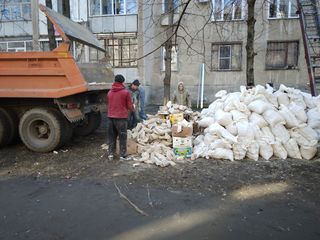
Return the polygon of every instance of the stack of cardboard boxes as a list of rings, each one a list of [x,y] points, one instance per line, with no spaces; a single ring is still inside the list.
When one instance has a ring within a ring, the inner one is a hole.
[[[191,157],[192,153],[192,142],[193,128],[191,123],[187,123],[184,119],[182,123],[182,121],[171,122],[173,123],[172,128],[172,130],[173,150],[176,156],[189,157]]]

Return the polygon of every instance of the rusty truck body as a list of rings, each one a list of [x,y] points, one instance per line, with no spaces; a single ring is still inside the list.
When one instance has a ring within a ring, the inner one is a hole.
[[[73,134],[82,135],[91,134],[101,123],[101,112],[105,107],[105,96],[112,83],[113,75],[111,68],[105,67],[98,68],[101,77],[90,79],[90,75],[96,75],[86,66],[83,71],[74,59],[70,50],[71,40],[81,42],[97,49],[103,50],[99,42],[91,32],[82,26],[40,4],[40,9],[44,12],[64,41],[54,51],[42,52],[0,52],[0,147],[12,143],[19,137],[29,149],[38,152],[49,152],[62,146],[70,140]]]

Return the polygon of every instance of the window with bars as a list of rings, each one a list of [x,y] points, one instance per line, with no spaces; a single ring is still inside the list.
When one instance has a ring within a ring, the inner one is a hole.
[[[276,69],[274,70],[281,69],[296,69],[298,65],[299,47],[299,42],[297,41],[293,41],[291,42],[269,42],[267,43],[266,64],[266,69],[271,69],[269,70]]]
[[[137,57],[138,45],[136,37],[106,37],[99,40],[104,47],[107,51],[106,53],[97,50],[93,48],[90,48],[89,55],[90,62],[98,62],[104,59],[110,63],[114,67],[137,67]]]
[[[243,0],[212,0],[212,9],[213,7],[212,19],[215,21],[223,21],[238,20],[242,20],[244,17],[244,13],[245,1]]]
[[[136,14],[137,12],[137,1],[135,0],[90,0],[90,16],[111,15],[119,15],[132,14]]]
[[[296,18],[298,17],[297,10],[297,4],[295,0],[270,0],[269,3],[268,15],[270,19],[285,18]]]
[[[212,46],[212,60],[211,67],[212,71],[239,71],[241,70],[242,52],[242,45],[241,43],[219,44],[213,43]]]
[[[0,0],[0,22],[2,21],[31,20],[31,0]]]

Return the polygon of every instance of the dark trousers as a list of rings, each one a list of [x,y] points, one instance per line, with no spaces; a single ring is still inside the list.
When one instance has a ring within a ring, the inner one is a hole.
[[[117,137],[119,137],[120,152],[120,156],[122,157],[126,157],[127,153],[127,123],[128,125],[127,119],[108,118],[107,131],[109,151],[109,155],[113,155],[115,154]]]

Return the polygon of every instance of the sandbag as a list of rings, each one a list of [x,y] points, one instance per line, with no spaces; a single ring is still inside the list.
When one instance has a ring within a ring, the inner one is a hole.
[[[234,136],[230,133],[224,128],[217,123],[215,123],[209,127],[209,132],[212,134],[217,134],[217,135],[222,137],[229,141],[229,142],[234,143],[232,142],[237,142],[237,137]]]
[[[215,95],[216,98],[221,98],[227,95],[227,91],[225,90],[222,90],[218,91]]]
[[[259,100],[256,100],[252,102],[248,105],[248,108],[249,110],[258,114],[262,114],[268,109],[272,108],[272,106],[268,103],[262,100],[258,99]]]
[[[283,143],[287,142],[290,138],[290,134],[285,127],[281,124],[278,124],[276,125],[272,128],[271,129],[272,132],[275,137],[282,143]]]
[[[235,136],[239,134],[238,133],[237,127],[235,123],[231,123],[233,124],[228,124],[230,125],[226,126],[226,130],[230,132],[231,134]]]
[[[210,133],[206,133],[203,139],[203,143],[204,141],[205,145],[209,145],[208,146],[213,142],[218,139],[220,138],[216,135],[214,134],[212,134],[209,132]]]
[[[247,146],[247,150],[246,155],[249,159],[256,161],[258,161],[259,157],[259,146],[258,142],[254,141],[252,142]]]
[[[199,121],[198,122],[199,127],[203,127],[206,128],[213,124],[215,121],[216,120],[212,117],[205,117]]]
[[[208,156],[206,157],[210,157],[216,159],[224,159],[232,161],[234,160],[233,153],[234,152],[230,149],[218,148],[217,149],[211,150],[208,151]]]
[[[320,129],[320,109],[316,108],[312,108],[314,109],[310,109],[307,113],[308,119],[308,126],[309,126],[314,129]]]
[[[298,145],[303,146],[312,146],[316,144],[317,142],[316,140],[310,141],[300,134],[300,133],[297,129],[293,129],[289,131],[291,137],[295,139],[297,141]]]
[[[278,90],[278,92],[277,90],[274,94],[275,97],[276,95],[278,103],[280,106],[281,104],[287,106],[289,105],[290,101],[288,96],[287,93],[282,92]]]
[[[274,136],[271,131],[269,127],[265,126],[267,127],[264,127],[261,129],[262,135],[261,139],[270,144],[272,144],[275,140]]]
[[[266,160],[268,160],[272,157],[273,153],[273,149],[271,145],[272,144],[269,144],[263,140],[259,140],[261,141],[258,141],[259,145],[259,152],[260,156]]]
[[[300,153],[299,147],[296,140],[294,138],[290,138],[287,142],[283,143],[283,145],[286,150],[289,157],[297,159],[302,159],[302,157]]]
[[[215,149],[220,148],[231,149],[232,147],[232,145],[227,141],[223,139],[216,139],[218,140],[214,140],[209,146],[209,149]]]
[[[232,123],[232,114],[228,112],[226,112],[220,109],[218,109],[215,113],[215,118],[216,122],[220,124],[222,126],[226,126]]]
[[[255,136],[255,134],[254,130],[255,130],[252,125],[245,121],[241,121],[236,123],[238,134],[238,138],[240,138],[243,140],[241,141],[249,142],[253,141]]]
[[[307,122],[307,116],[304,110],[301,106],[298,105],[293,102],[291,102],[288,107],[290,110],[296,117],[300,122],[305,123]]]
[[[256,125],[260,128],[262,128],[268,125],[268,124],[262,116],[254,112],[250,115],[249,120],[251,124]]]
[[[286,126],[289,128],[297,127],[299,126],[299,122],[295,115],[284,105],[282,104],[280,105],[280,109],[279,111],[280,115],[284,118],[286,122]]]
[[[300,150],[302,158],[308,160],[310,160],[316,155],[317,151],[317,144],[313,144],[315,145],[307,146],[300,146]]]
[[[242,143],[234,143],[232,146],[234,159],[237,160],[241,160],[245,158],[247,149],[245,145]]]
[[[282,159],[286,159],[287,157],[287,152],[286,150],[278,139],[272,144],[272,145],[274,156],[275,154],[275,157]]]
[[[200,143],[204,141],[204,136],[202,135],[197,136],[194,140],[193,143],[195,146],[200,144]]]
[[[303,137],[309,141],[314,141],[318,140],[318,136],[316,131],[314,131],[311,127],[307,126],[305,127],[301,127],[296,129]]]
[[[286,123],[283,117],[276,111],[272,109],[270,109],[266,110],[263,114],[264,119],[272,126],[270,127],[272,127],[278,124],[284,124]]]
[[[233,121],[236,122],[242,121],[243,120],[248,121],[248,115],[244,114],[246,113],[241,112],[238,110],[232,110],[231,112]]]

